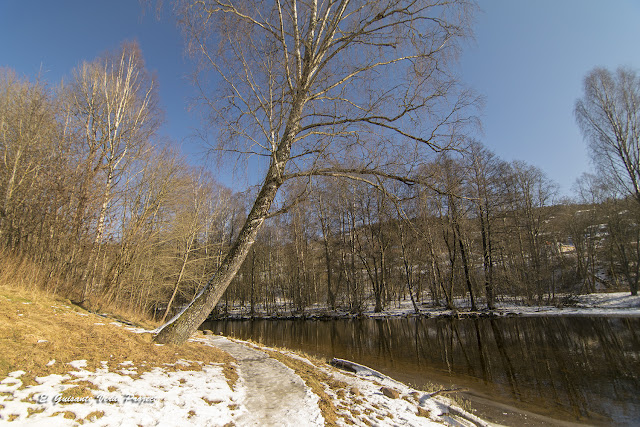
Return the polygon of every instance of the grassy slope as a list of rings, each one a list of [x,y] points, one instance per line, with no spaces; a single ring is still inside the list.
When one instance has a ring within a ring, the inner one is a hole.
[[[20,370],[27,372],[20,377],[24,387],[37,384],[34,378],[55,374],[63,374],[74,368],[67,363],[77,360],[87,360],[86,369],[94,371],[106,360],[110,370],[116,370],[124,361],[130,361],[135,373],[130,374],[134,378],[139,378],[141,374],[159,366],[167,370],[200,370],[206,364],[223,364],[225,377],[232,388],[237,378],[230,355],[216,348],[197,343],[190,343],[179,347],[171,345],[160,346],[153,343],[151,333],[135,333],[116,323],[113,318],[98,316],[73,305],[67,300],[52,297],[37,290],[28,291],[0,284],[0,379],[5,378],[11,372]],[[91,396],[92,390],[99,392],[94,385],[72,383],[76,386],[65,391],[65,396]],[[188,364],[175,362],[179,360],[194,361]]]

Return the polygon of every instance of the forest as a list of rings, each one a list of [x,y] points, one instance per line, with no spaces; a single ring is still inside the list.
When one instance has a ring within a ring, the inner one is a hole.
[[[585,174],[576,182],[574,199],[560,198],[556,187],[539,168],[521,161],[505,162],[476,140],[466,140],[455,149],[436,152],[415,171],[411,180],[366,173],[365,168],[356,180],[330,174],[295,181],[267,217],[236,276],[215,309],[218,314],[241,306],[246,314],[302,314],[314,307],[357,313],[373,308],[377,313],[410,299],[417,313],[422,303],[455,309],[463,298],[472,310],[491,309],[504,298],[526,304],[567,304],[575,294],[625,289],[637,294],[640,263],[640,203],[597,175]],[[195,298],[220,265],[240,231],[258,189],[236,192],[217,183],[210,166],[189,164],[176,148],[157,133],[164,116],[158,101],[158,85],[145,68],[141,50],[135,43],[125,43],[118,49],[78,66],[63,83],[22,78],[10,69],[0,69],[0,241],[3,277],[9,277],[21,268],[29,268],[34,285],[95,310],[119,310],[162,321]]]

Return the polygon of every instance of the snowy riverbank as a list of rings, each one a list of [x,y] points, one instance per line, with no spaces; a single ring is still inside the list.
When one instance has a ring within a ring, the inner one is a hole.
[[[640,316],[640,296],[631,296],[629,292],[616,292],[612,293],[596,293],[581,295],[567,295],[556,298],[560,302],[555,305],[526,305],[519,301],[506,299],[497,301],[495,310],[480,309],[475,311],[471,311],[469,301],[465,299],[457,299],[455,303],[456,309],[452,310],[426,303],[418,304],[419,314],[415,310],[411,301],[394,302],[391,307],[379,312],[374,311],[373,306],[369,306],[359,314],[355,314],[342,310],[330,311],[324,306],[317,305],[306,310],[302,313],[290,310],[284,305],[276,312],[265,312],[257,308],[252,316],[249,312],[248,307],[235,307],[220,313],[211,319],[243,320],[252,318],[271,319],[322,319],[364,317],[378,318],[415,316],[434,317],[494,317],[517,316],[608,316],[613,317]]]
[[[0,381],[0,412],[2,421],[15,421],[20,425],[49,426],[69,426],[89,423],[108,426],[128,425],[199,426],[251,425],[272,426],[323,426],[328,415],[334,425],[424,426],[429,425],[490,425],[462,409],[438,392],[428,393],[416,390],[363,366],[351,364],[353,372],[341,371],[328,365],[320,366],[303,357],[287,351],[278,351],[285,357],[299,362],[315,373],[303,380],[291,369],[249,343],[229,340],[219,336],[199,336],[192,341],[220,348],[231,353],[237,360],[238,379],[231,385],[219,366],[206,365],[197,370],[182,369],[172,370],[173,366],[157,366],[139,375],[137,366],[132,362],[125,361],[110,369],[106,360],[97,370],[88,369],[86,360],[77,360],[67,363],[67,373],[34,378],[37,384],[25,385],[21,379],[25,371],[14,371]],[[330,400],[321,411],[319,404],[320,398],[309,386],[309,377],[319,382]],[[83,394],[68,393],[78,385],[83,385]],[[134,332],[147,332],[136,328],[127,328]],[[177,361],[186,365],[194,362]],[[48,364],[60,363],[53,359]],[[327,412],[326,406],[334,408]]]
[[[171,426],[246,426],[398,425],[413,426],[436,425],[487,425],[484,421],[461,409],[446,397],[447,390],[420,391],[361,366],[351,364],[351,372],[338,369],[312,357],[303,357],[287,350],[271,349],[214,335],[197,334],[184,346],[159,345],[152,342],[151,330],[129,326],[108,316],[91,313],[69,303],[37,293],[23,292],[0,287],[0,400],[0,424],[12,422],[16,425],[55,426],[99,425],[104,426],[154,425]]]

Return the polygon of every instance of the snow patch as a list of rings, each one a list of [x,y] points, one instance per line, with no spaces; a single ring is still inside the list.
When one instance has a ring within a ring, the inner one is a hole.
[[[87,361],[83,359],[84,360],[77,360],[69,362],[68,363],[68,364],[77,369],[79,369],[83,368],[87,366]]]

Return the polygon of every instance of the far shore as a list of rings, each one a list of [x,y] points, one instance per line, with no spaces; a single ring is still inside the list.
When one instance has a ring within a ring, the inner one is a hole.
[[[417,313],[410,300],[392,303],[391,307],[376,313],[371,305],[358,312],[352,312],[341,309],[331,310],[325,306],[317,305],[301,312],[292,309],[285,303],[277,310],[265,311],[259,306],[255,307],[253,314],[247,305],[240,307],[232,307],[226,310],[220,309],[209,317],[208,321],[225,320],[321,320],[364,318],[392,318],[413,317],[436,318],[497,318],[517,316],[596,316],[619,317],[640,317],[640,296],[633,296],[628,292],[612,292],[610,293],[594,293],[582,295],[569,295],[557,298],[558,304],[527,305],[520,301],[504,299],[497,302],[494,310],[483,308],[471,311],[468,299],[459,299],[455,301],[456,309],[448,309],[442,306],[435,306],[431,303],[419,303]]]

